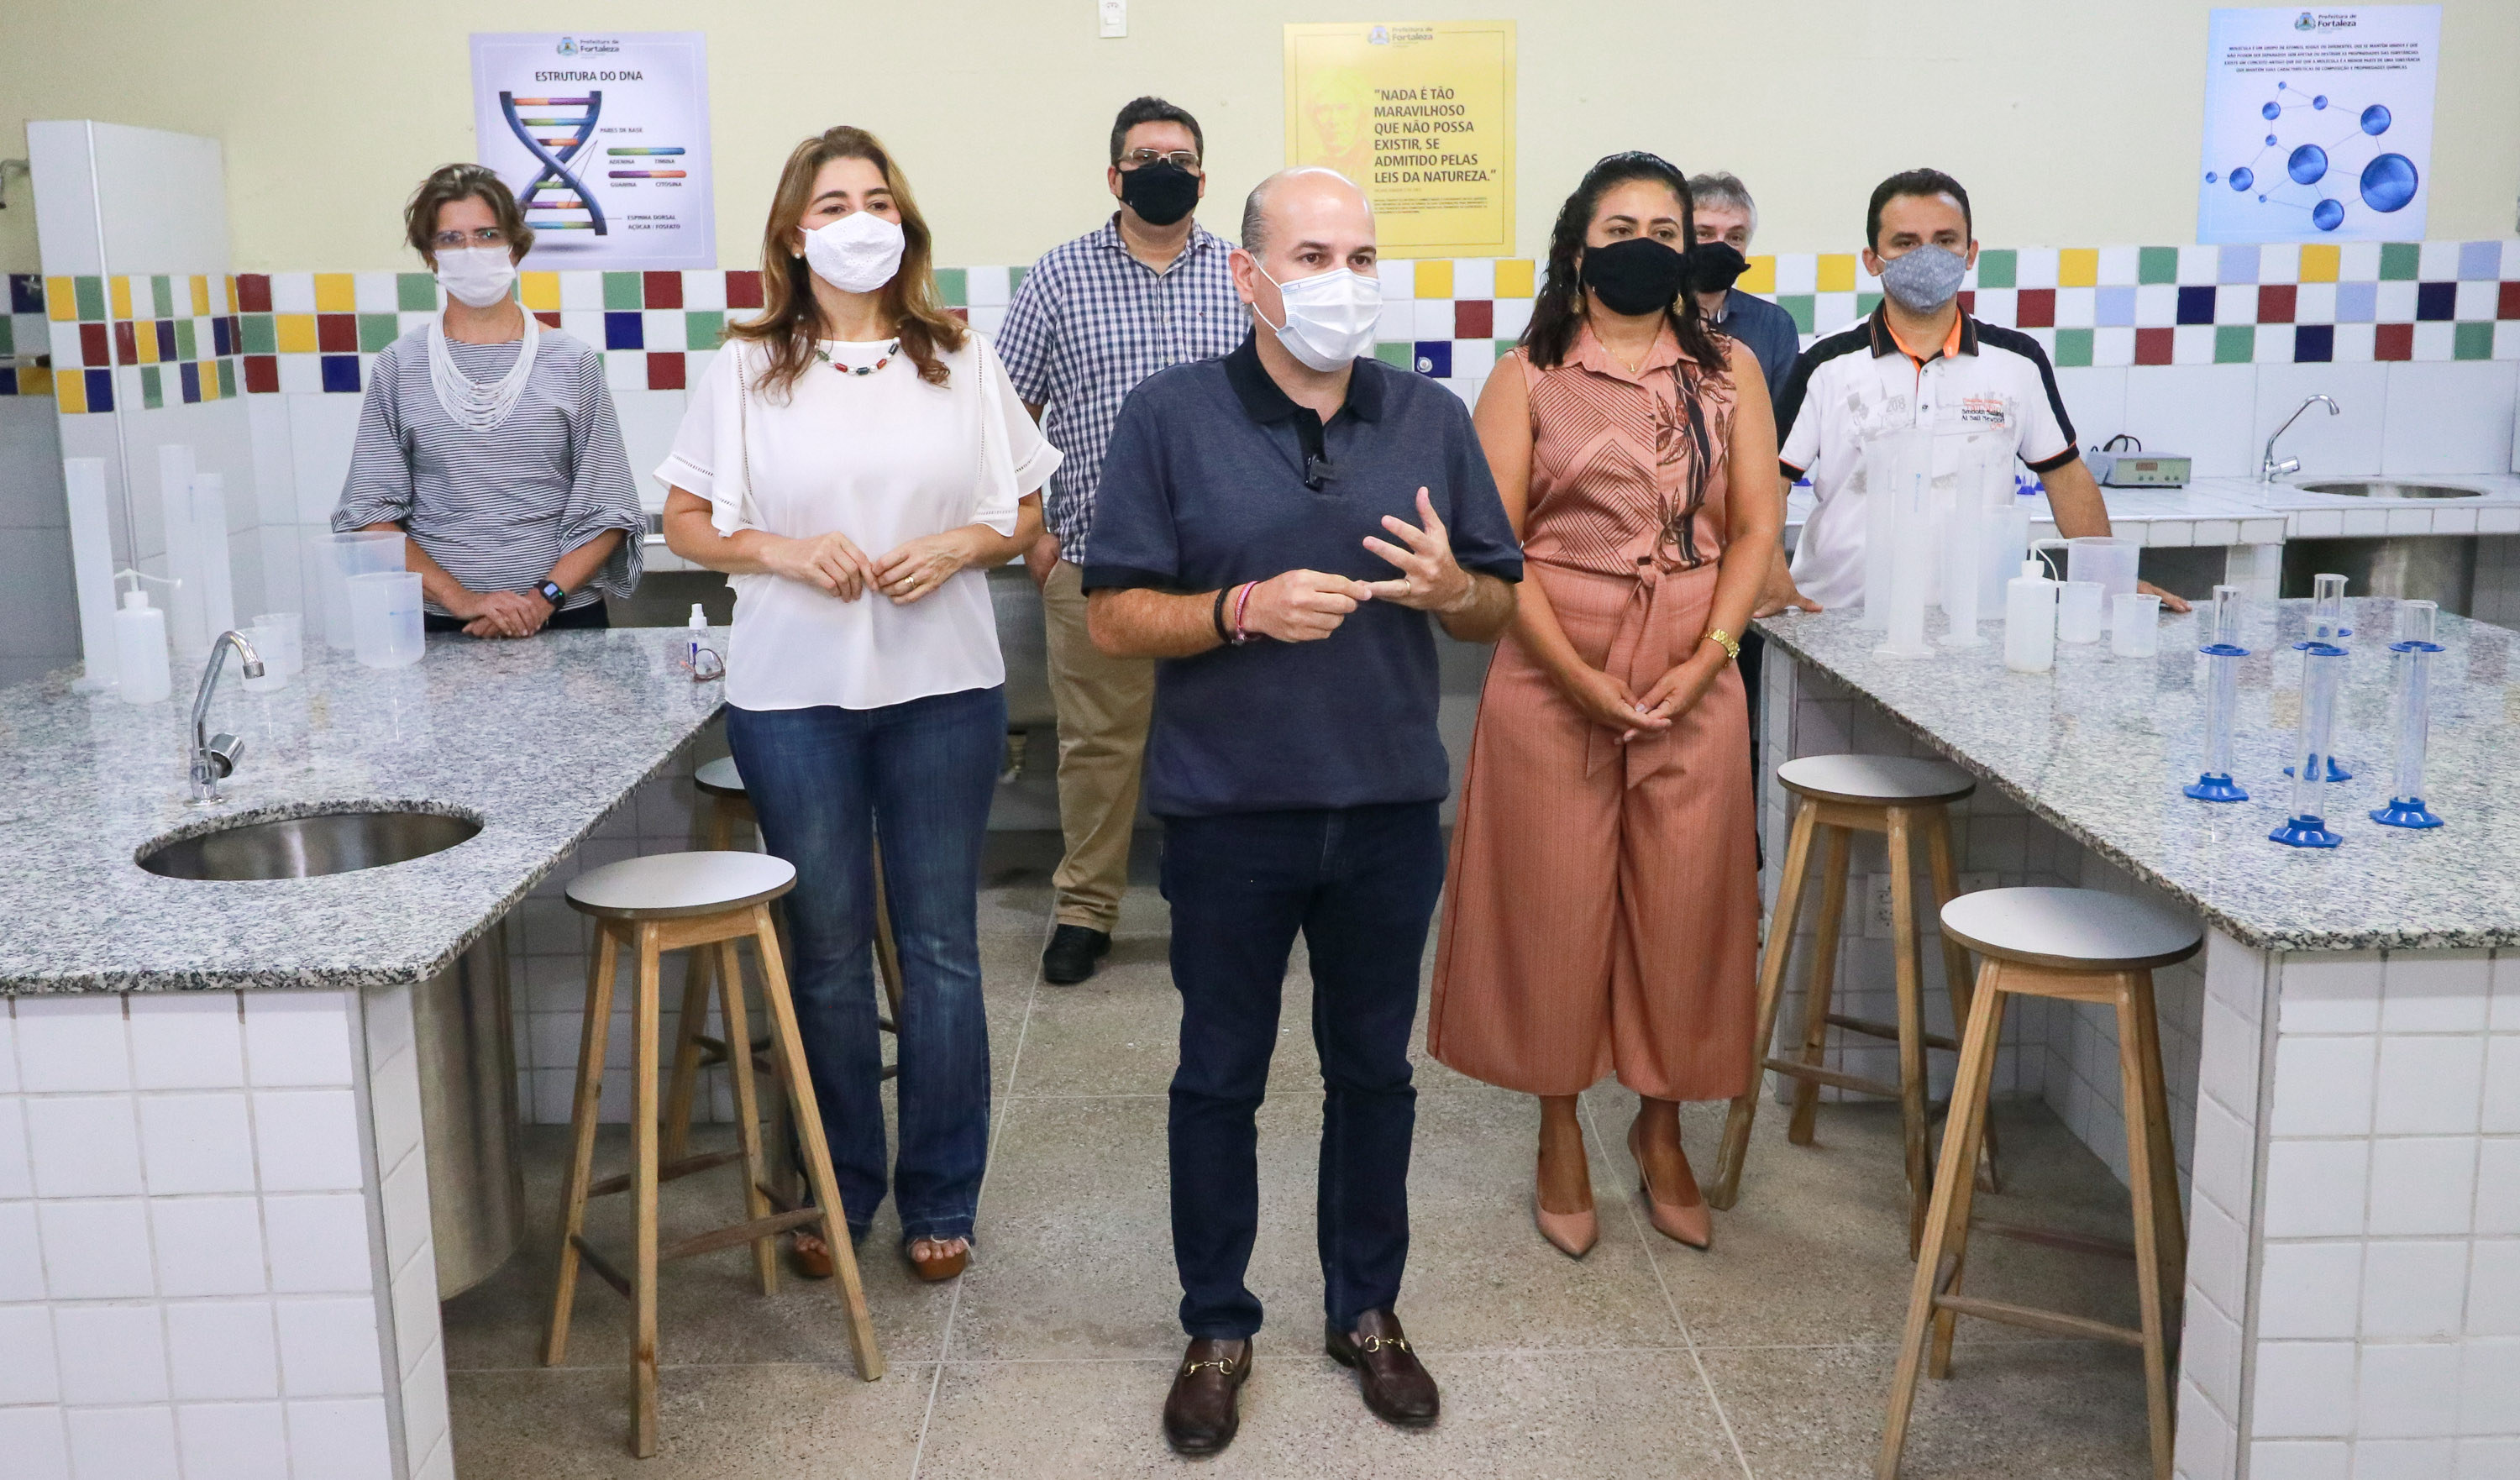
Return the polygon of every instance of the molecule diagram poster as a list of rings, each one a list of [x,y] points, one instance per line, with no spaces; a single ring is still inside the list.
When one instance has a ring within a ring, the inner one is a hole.
[[[2201,243],[2364,241],[2415,242],[2424,238],[2440,23],[2438,5],[2220,9],[2211,11],[2197,240]]]
[[[1516,32],[1512,21],[1486,22],[1293,23],[1284,26],[1286,162],[1336,168],[1364,190],[1374,210],[1381,254],[1387,257],[1507,256],[1512,254]]]
[[[713,267],[716,247],[709,148],[705,39],[699,32],[596,34],[476,33],[471,37],[478,157],[514,189],[536,239],[526,266],[541,270],[575,268],[670,269]]]

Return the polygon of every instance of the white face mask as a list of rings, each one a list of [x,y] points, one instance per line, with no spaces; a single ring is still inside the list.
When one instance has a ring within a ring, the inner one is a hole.
[[[867,210],[858,210],[805,234],[805,256],[811,270],[830,285],[850,292],[873,292],[895,277],[905,250],[906,239],[901,225]]]
[[[516,265],[506,247],[445,249],[436,253],[436,279],[451,296],[472,308],[487,308],[509,297],[518,276]]]
[[[1372,350],[1380,303],[1379,280],[1345,269],[1338,269],[1282,284],[1260,269],[1261,276],[1280,289],[1286,323],[1273,328],[1282,343],[1297,360],[1317,372],[1330,373]]]

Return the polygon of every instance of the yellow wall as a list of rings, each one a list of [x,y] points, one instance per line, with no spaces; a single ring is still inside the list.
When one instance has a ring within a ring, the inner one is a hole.
[[[1878,0],[1431,0],[1384,13],[1345,4],[1132,0],[1127,39],[1097,39],[1093,0],[712,0],[708,4],[338,0],[5,0],[0,14],[0,156],[22,156],[23,119],[79,116],[206,134],[224,141],[238,269],[395,267],[397,207],[427,168],[473,154],[469,31],[705,28],[709,34],[721,266],[750,265],[770,183],[796,138],[836,121],[872,126],[899,153],[937,230],[943,263],[1023,262],[1108,209],[1101,174],[1110,114],[1137,92],[1160,92],[1197,112],[1208,132],[1213,225],[1230,231],[1243,190],[1282,161],[1281,23],[1289,20],[1512,18],[1520,22],[1518,237],[1529,254],[1584,164],[1613,149],[1650,147],[1688,168],[1732,167],[1760,196],[1766,250],[1848,249],[1859,244],[1864,195],[1886,172],[1926,162],[1953,170],[1973,190],[1981,237],[1998,244],[2182,243],[2192,239],[2207,0],[1987,0],[1935,6]],[[2428,237],[2468,239],[2511,235],[2520,158],[2520,2],[2446,0]],[[0,268],[35,266],[31,210],[0,210]]]

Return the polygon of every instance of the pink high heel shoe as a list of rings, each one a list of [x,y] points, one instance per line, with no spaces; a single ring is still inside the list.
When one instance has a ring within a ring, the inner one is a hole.
[[[1598,1241],[1598,1232],[1597,1212],[1592,1207],[1573,1213],[1552,1213],[1542,1207],[1536,1191],[1533,1206],[1536,1225],[1545,1239],[1570,1258],[1582,1259]]]
[[[1692,1184],[1689,1203],[1667,1202],[1655,1191],[1639,1149],[1638,1127],[1632,1123],[1628,1136],[1629,1148],[1639,1167],[1642,1187],[1647,1201],[1650,1221],[1657,1232],[1674,1240],[1702,1251],[1709,1248],[1711,1241],[1711,1213],[1702,1195]]]

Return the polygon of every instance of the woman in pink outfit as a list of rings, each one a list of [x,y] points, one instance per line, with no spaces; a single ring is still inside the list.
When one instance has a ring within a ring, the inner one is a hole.
[[[1522,342],[1489,379],[1474,417],[1501,492],[1526,547],[1518,613],[1486,677],[1457,825],[1430,1011],[1429,1044],[1436,1058],[1472,1077],[1541,1098],[1537,1217],[1550,1241],[1579,1258],[1597,1234],[1576,1097],[1608,1071],[1641,1097],[1629,1136],[1657,1230],[1704,1248],[1711,1224],[1680,1142],[1679,1102],[1732,1098],[1746,1087],[1759,914],[1744,691],[1732,660],[1780,533],[1782,508],[1769,397],[1755,357],[1706,326],[1687,286],[1686,249],[1693,238],[1685,175],[1657,156],[1626,153],[1598,162],[1563,206],[1552,234],[1547,278]]]

